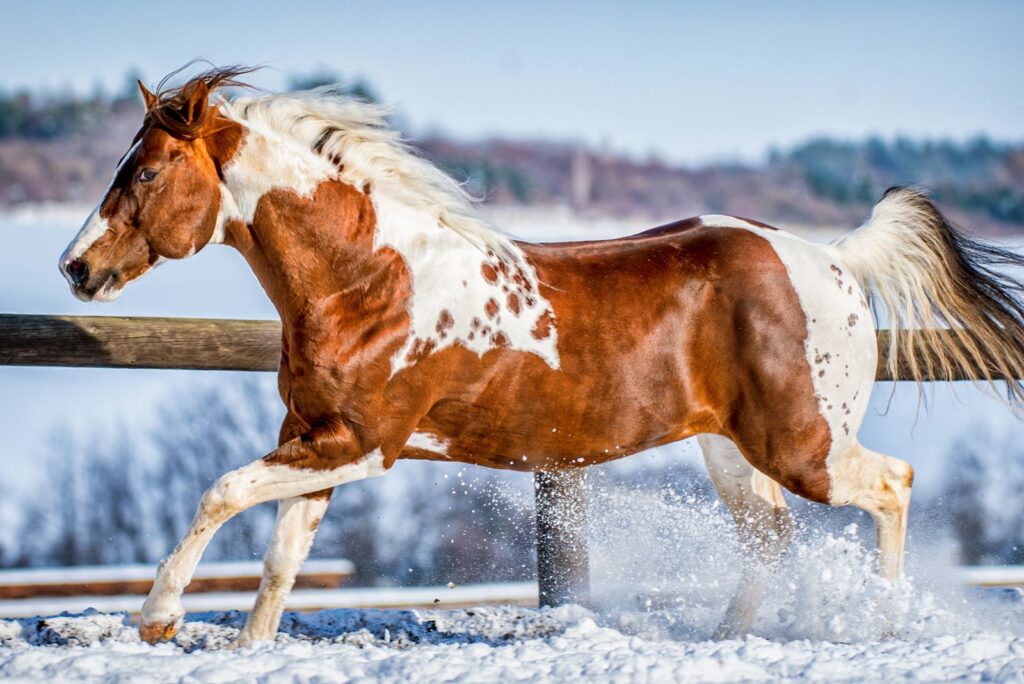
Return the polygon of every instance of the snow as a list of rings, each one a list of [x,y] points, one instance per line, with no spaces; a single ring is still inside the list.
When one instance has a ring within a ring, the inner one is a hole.
[[[687,641],[634,632],[577,605],[550,609],[489,607],[466,610],[330,610],[309,614],[287,613],[276,641],[237,651],[225,649],[244,622],[241,613],[208,613],[190,616],[176,642],[152,647],[140,642],[126,615],[97,613],[0,622],[0,677],[30,680],[58,678],[64,681],[103,679],[124,682],[163,680],[224,681],[440,681],[484,682],[505,681],[716,681],[802,679],[890,681],[895,679],[938,680],[1005,680],[1024,676],[1024,638],[995,631],[979,632],[963,639],[950,635],[918,640],[889,639],[860,643],[813,642],[805,639],[782,642],[760,637],[722,641]]]
[[[610,538],[598,514],[594,607],[566,606],[550,609],[495,605],[465,609],[392,609],[348,608],[286,613],[276,640],[238,651],[228,648],[245,620],[243,611],[191,612],[174,642],[151,647],[141,642],[127,612],[83,610],[77,614],[53,614],[75,603],[35,604],[46,618],[0,619],[0,678],[123,681],[181,680],[188,681],[459,681],[650,681],[823,680],[830,681],[951,680],[1003,680],[1024,678],[1024,602],[1017,590],[961,588],[957,573],[928,547],[911,556],[910,579],[892,584],[875,575],[875,555],[859,540],[855,524],[836,535],[809,534],[797,541],[776,573],[751,637],[719,641],[710,638],[738,576],[736,549],[719,506],[708,505],[676,517],[687,520],[670,524],[669,544],[655,544],[635,533],[624,539]],[[351,601],[429,603],[434,599],[484,601],[522,590],[521,600],[535,600],[536,586],[514,584],[477,587],[337,590]],[[290,600],[291,607],[312,608],[314,592],[296,592]],[[634,521],[615,509],[608,515],[635,532]],[[634,500],[660,519],[664,511]]]

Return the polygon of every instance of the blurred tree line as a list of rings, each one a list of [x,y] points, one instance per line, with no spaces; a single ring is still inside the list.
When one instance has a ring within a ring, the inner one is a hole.
[[[824,138],[811,140],[785,152],[773,151],[770,156],[772,167],[797,169],[816,195],[841,204],[866,204],[875,202],[885,189],[894,185],[920,185],[926,187],[941,204],[960,207],[966,210],[983,212],[1002,222],[1024,224],[1024,145],[999,144],[980,136],[962,143],[945,140],[933,141],[916,141],[901,137],[889,142],[875,136],[862,142],[845,142]]]

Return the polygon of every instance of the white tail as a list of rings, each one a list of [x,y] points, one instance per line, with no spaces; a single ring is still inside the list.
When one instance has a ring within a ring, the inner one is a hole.
[[[1024,285],[1007,271],[1024,267],[1024,257],[1003,247],[969,238],[948,222],[934,204],[920,192],[907,188],[889,188],[874,208],[868,222],[835,244],[840,258],[874,300],[886,307],[892,331],[888,360],[893,377],[921,381],[929,377],[949,380],[965,374],[987,381],[1006,380],[1006,401],[1018,409],[1024,402]],[[949,329],[950,335],[936,334],[938,328]]]

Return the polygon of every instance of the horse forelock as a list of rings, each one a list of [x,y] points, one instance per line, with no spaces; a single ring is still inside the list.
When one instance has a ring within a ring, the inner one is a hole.
[[[190,63],[164,77],[158,84],[155,93],[147,96],[147,110],[141,132],[151,125],[158,126],[179,139],[193,140],[209,133],[217,114],[219,102],[211,101],[211,96],[221,89],[231,87],[250,87],[238,78],[252,72],[258,68],[237,65],[211,68],[190,78],[179,86],[168,86],[169,82],[182,71],[190,67]]]

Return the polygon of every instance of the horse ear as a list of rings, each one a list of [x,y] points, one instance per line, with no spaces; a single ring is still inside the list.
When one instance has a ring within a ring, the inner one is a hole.
[[[189,90],[182,114],[185,121],[193,124],[198,123],[202,120],[208,105],[209,89],[205,81],[199,80],[194,87]]]
[[[153,108],[153,107],[157,102],[157,96],[150,92],[141,80],[137,80],[137,84],[142,95],[145,107],[147,111]]]

